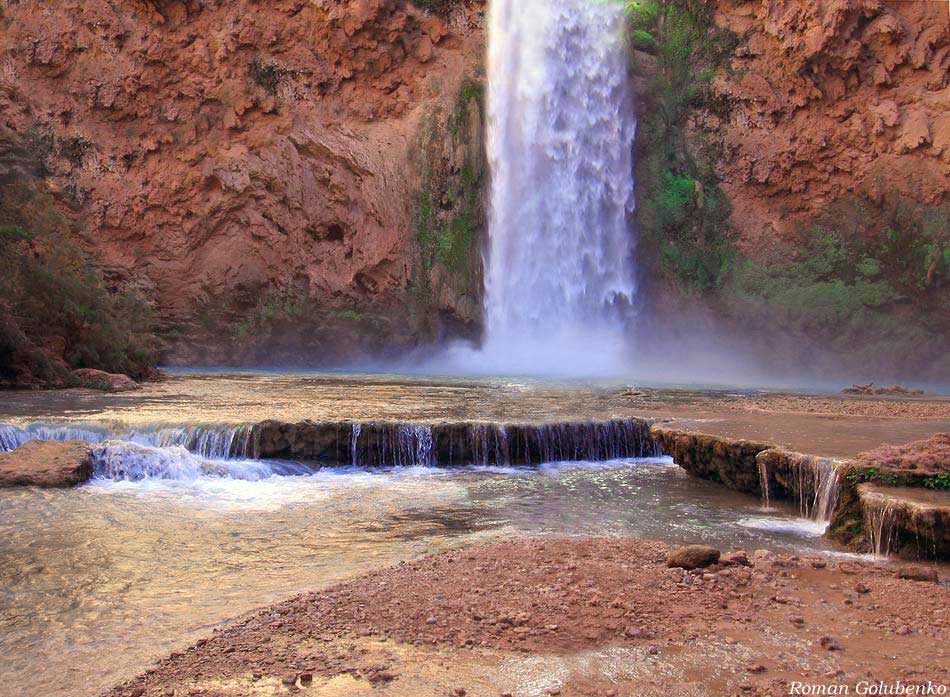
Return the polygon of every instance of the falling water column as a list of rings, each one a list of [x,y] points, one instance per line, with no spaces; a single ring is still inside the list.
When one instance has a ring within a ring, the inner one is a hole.
[[[493,0],[490,19],[488,146],[492,178],[491,207],[485,305],[486,339],[481,356],[484,368],[496,372],[570,374],[618,374],[629,368],[621,319],[636,298],[630,218],[634,205],[633,153],[636,119],[628,86],[622,3],[602,0]]]

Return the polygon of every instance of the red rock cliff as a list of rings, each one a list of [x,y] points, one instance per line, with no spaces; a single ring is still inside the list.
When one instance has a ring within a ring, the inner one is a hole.
[[[19,132],[39,131],[51,135],[48,184],[70,208],[86,247],[120,275],[139,277],[152,285],[164,318],[173,323],[191,321],[203,307],[250,308],[264,292],[279,291],[304,296],[314,303],[343,309],[365,305],[400,308],[418,262],[413,247],[411,192],[418,185],[408,155],[425,109],[455,94],[464,76],[481,60],[480,16],[460,4],[446,17],[431,16],[406,3],[383,0],[278,0],[274,1],[78,0],[53,3],[6,2],[0,46],[0,124]]]
[[[733,220],[742,250],[755,258],[772,249],[776,240],[794,241],[794,235],[810,218],[843,197],[860,192],[872,198],[895,191],[928,205],[940,203],[950,192],[950,3],[939,0],[809,0],[720,0],[715,21],[737,33],[741,42],[726,70],[718,73],[713,89],[729,101],[731,111],[727,122],[715,117],[699,118],[700,127],[722,134],[726,154],[719,166],[724,188],[733,205]]]

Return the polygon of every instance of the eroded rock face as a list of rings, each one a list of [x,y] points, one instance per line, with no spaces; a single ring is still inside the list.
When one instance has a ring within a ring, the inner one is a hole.
[[[752,441],[731,439],[708,434],[696,433],[655,425],[651,429],[651,434],[664,453],[672,457],[677,464],[693,476],[717,481],[734,490],[758,495],[761,490],[760,477],[756,457],[760,452],[776,448],[774,444]]]
[[[728,121],[707,113],[696,116],[695,128],[722,138],[724,149],[718,172],[734,209],[732,217],[742,251],[756,259],[768,255],[778,241],[792,242],[803,223],[849,193],[860,192],[873,198],[896,191],[924,204],[937,204],[950,193],[950,25],[946,3],[867,0],[816,0],[809,2],[781,2],[777,0],[719,0],[715,21],[739,34],[740,44],[730,62],[731,71],[720,71],[713,88],[731,106]]]
[[[137,277],[157,296],[164,320],[191,328],[197,318],[221,316],[233,323],[271,293],[332,312],[366,306],[405,317],[406,295],[418,270],[409,208],[414,174],[407,162],[422,110],[454,97],[463,78],[481,60],[480,11],[459,5],[445,18],[424,14],[409,3],[385,0],[238,2],[75,0],[53,4],[7,3],[0,43],[0,126],[44,134],[51,185],[72,208],[87,244],[119,278]]]
[[[0,453],[0,487],[21,486],[56,487],[70,487],[87,481],[93,475],[92,449],[89,444],[81,441],[68,441],[64,442],[31,440],[13,451]]]
[[[920,485],[921,480],[943,474],[950,474],[950,433],[938,433],[927,439],[896,446],[885,445],[859,455],[850,462],[854,468],[874,470],[869,478],[883,481],[889,478],[898,478],[902,484]]]

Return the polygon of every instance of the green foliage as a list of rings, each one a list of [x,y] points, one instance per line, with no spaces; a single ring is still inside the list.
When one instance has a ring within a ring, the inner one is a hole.
[[[291,72],[276,63],[264,59],[260,56],[256,56],[251,62],[248,69],[249,76],[252,81],[270,94],[276,94],[281,79]]]
[[[652,52],[656,50],[657,46],[656,40],[652,34],[647,30],[636,29],[630,32],[630,39],[634,49],[643,51]]]
[[[896,487],[922,487],[934,490],[950,490],[950,473],[941,473],[924,478],[916,477],[903,477],[891,472],[883,472],[877,468],[871,467],[853,468],[848,474],[846,479],[853,484],[868,483],[873,483]]]
[[[476,293],[479,265],[478,232],[485,221],[481,195],[486,181],[484,155],[480,152],[481,126],[472,109],[477,108],[477,116],[483,116],[485,104],[483,81],[470,76],[463,80],[447,117],[437,110],[424,116],[414,149],[413,160],[419,171],[422,184],[413,199],[413,223],[420,256],[420,274],[410,284],[409,293],[415,321],[422,327],[432,327],[430,272],[436,265],[443,265],[449,274],[439,282],[448,283],[460,294]]]
[[[474,99],[480,110],[484,111],[485,106],[484,83],[467,75],[463,80],[456,100],[455,109],[448,125],[450,133],[454,136],[458,136],[465,128],[468,115],[469,104]]]
[[[11,349],[0,357],[0,373],[5,381],[14,380],[23,363],[34,361],[25,354],[42,352],[36,347],[58,347],[57,352],[70,368],[93,368],[143,377],[155,365],[160,347],[154,333],[154,315],[144,292],[132,283],[110,289],[89,257],[72,240],[68,225],[56,211],[50,198],[23,184],[8,182],[0,183],[0,292],[7,315],[0,330],[5,335],[0,342]]]
[[[927,478],[923,481],[926,488],[937,490],[950,490],[950,473],[943,473]]]
[[[900,486],[905,485],[905,481],[892,473],[883,473],[876,468],[870,467],[852,469],[845,478],[853,484],[857,484],[870,482],[889,485],[887,486]]]
[[[720,60],[734,44],[733,36],[714,27],[711,10],[704,3],[685,0],[662,0],[655,2],[628,0],[626,6],[631,47],[636,50],[647,50],[656,55],[656,70],[648,73],[649,93],[641,96],[646,103],[639,126],[637,168],[638,195],[637,222],[647,257],[656,259],[665,278],[684,289],[700,291],[722,286],[734,262],[735,255],[728,238],[730,205],[720,187],[714,168],[719,153],[713,143],[687,138],[688,111],[708,98],[710,83]]]
[[[950,221],[950,207],[927,207],[894,197],[876,205],[858,198],[832,206],[798,244],[798,259],[762,265],[748,261],[736,267],[731,288],[738,300],[765,305],[782,323],[792,328],[812,332],[832,332],[841,339],[842,347],[858,336],[896,336],[921,345],[950,328],[942,310],[950,284],[950,268],[945,262],[946,250],[950,248],[950,228],[932,224],[933,219]],[[911,316],[895,317],[894,308],[913,304],[919,309]]]

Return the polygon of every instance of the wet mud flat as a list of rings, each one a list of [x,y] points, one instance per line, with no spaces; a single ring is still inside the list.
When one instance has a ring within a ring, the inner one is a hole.
[[[140,677],[107,693],[112,697],[187,695],[222,697],[300,693],[318,695],[659,695],[788,694],[793,683],[857,686],[859,682],[950,684],[950,588],[932,580],[912,580],[914,567],[888,566],[856,560],[753,552],[728,556],[728,562],[692,571],[667,567],[668,544],[638,540],[557,538],[489,544],[415,560],[270,606],[162,661]]]

